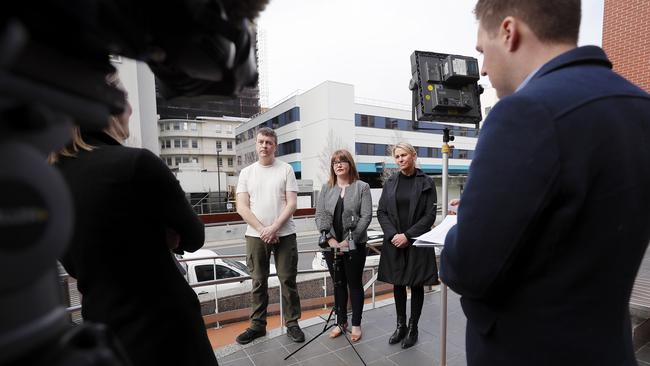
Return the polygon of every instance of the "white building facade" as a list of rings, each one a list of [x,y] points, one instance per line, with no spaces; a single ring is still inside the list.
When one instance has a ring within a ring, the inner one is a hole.
[[[148,65],[142,62],[120,56],[111,56],[111,61],[113,65],[117,70],[121,81],[128,95],[128,100],[132,107],[133,112],[130,118],[129,123],[130,136],[125,143],[126,146],[148,149],[157,155],[159,154],[158,133],[156,126],[157,121],[155,87],[154,76]]]
[[[455,147],[449,161],[450,173],[453,177],[451,182],[450,197],[454,196],[453,188],[460,194],[476,145],[478,131],[471,125],[446,125],[435,123],[426,123],[427,132],[413,126],[410,110],[373,105],[355,101],[354,87],[349,84],[327,81],[301,94],[293,96],[236,128],[236,158],[238,171],[256,161],[255,136],[258,129],[265,126],[273,128],[278,136],[277,157],[290,164],[299,179],[314,180],[314,190],[320,190],[321,185],[327,181],[331,154],[337,149],[345,148],[353,154],[362,180],[366,181],[374,188],[381,188],[382,177],[397,168],[388,151],[390,146],[401,141],[411,143],[418,151],[418,167],[435,178],[442,171],[442,128],[449,127],[456,140],[451,144]]]

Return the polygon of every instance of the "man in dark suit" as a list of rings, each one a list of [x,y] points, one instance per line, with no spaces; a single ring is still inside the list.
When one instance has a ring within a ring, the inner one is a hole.
[[[580,0],[478,0],[475,11],[479,24],[477,50],[485,55],[481,74],[488,75],[500,98],[484,122],[458,213],[458,224],[449,232],[441,258],[441,279],[462,296],[461,303],[467,318],[466,344],[468,365],[636,365],[631,338],[628,302],[635,277],[650,238],[650,95],[611,71],[611,64],[602,50],[596,46],[576,47],[580,20]]]

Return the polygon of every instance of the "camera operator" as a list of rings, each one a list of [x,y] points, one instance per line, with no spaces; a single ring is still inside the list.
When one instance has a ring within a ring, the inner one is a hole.
[[[341,335],[341,329],[347,329],[347,315],[348,293],[349,288],[352,307],[352,329],[350,338],[354,343],[362,338],[361,324],[364,296],[362,278],[366,255],[367,229],[372,218],[372,203],[369,185],[360,180],[355,163],[350,153],[346,150],[336,150],[331,157],[329,180],[327,184],[323,185],[317,205],[315,216],[317,227],[322,228],[322,221],[326,221],[330,216],[332,224],[328,236],[329,247],[337,249],[348,249],[347,253],[337,253],[337,259],[331,250],[324,253],[332,279],[336,279],[335,288],[335,305],[337,312],[337,322],[340,327],[334,327],[329,336],[335,338]],[[337,266],[335,275],[333,266]]]
[[[122,142],[129,136],[128,120],[131,112],[129,105],[123,114],[111,118],[108,127],[102,131],[90,132],[74,127],[72,143],[50,157],[50,161],[59,169],[68,185],[73,198],[75,211],[75,227],[72,241],[61,262],[71,276],[77,279],[77,285],[82,297],[82,315],[84,320],[106,324],[121,342],[134,365],[218,365],[202,320],[198,299],[176,267],[169,249],[179,253],[198,250],[204,243],[204,226],[190,206],[177,180],[160,159],[148,150],[122,146]],[[116,77],[111,75],[110,83],[121,88]]]

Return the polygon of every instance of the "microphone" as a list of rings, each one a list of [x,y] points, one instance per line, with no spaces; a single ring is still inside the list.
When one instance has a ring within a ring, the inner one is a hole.
[[[318,241],[319,248],[329,248],[327,234],[330,230],[333,222],[333,218],[331,214],[327,212],[323,212],[323,214],[319,221],[319,225],[318,229],[321,233]]]
[[[343,210],[342,218],[344,230],[348,232],[348,247],[345,251],[352,251],[356,250],[356,247],[352,233],[352,230],[356,227],[356,223],[354,215],[352,212]]]

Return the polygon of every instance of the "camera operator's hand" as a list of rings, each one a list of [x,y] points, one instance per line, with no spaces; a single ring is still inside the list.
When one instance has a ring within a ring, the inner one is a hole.
[[[391,243],[398,248],[403,248],[409,245],[409,242],[405,234],[401,233],[402,234],[397,234],[391,239]]]
[[[449,201],[449,205],[447,214],[450,215],[456,215],[460,204],[460,199],[453,199]]]
[[[174,250],[178,248],[180,243],[180,235],[174,230],[170,228],[166,228],[166,241],[167,245],[170,250]]]

